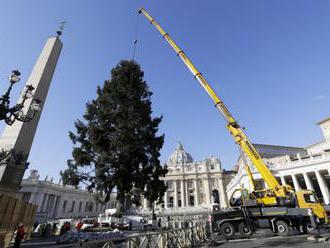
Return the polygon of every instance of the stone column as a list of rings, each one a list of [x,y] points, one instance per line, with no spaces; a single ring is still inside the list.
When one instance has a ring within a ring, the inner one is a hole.
[[[61,196],[59,194],[57,197],[56,195],[55,202],[55,206],[53,210],[52,216],[53,218],[57,218],[57,217],[59,210],[61,200]]]
[[[182,178],[181,183],[180,187],[181,185],[181,207],[185,207],[185,192],[184,181]]]
[[[313,191],[315,190],[309,177],[307,173],[303,173],[304,181],[305,179],[306,188]]]
[[[61,197],[62,196],[58,195],[56,200],[55,207],[53,214],[53,217],[56,218],[58,214],[60,207]]]
[[[55,217],[57,218],[64,217],[63,214],[64,214],[63,211],[63,205],[65,200],[62,196],[60,199],[58,210]]]
[[[165,191],[164,198],[164,208],[167,209],[168,207],[168,200],[167,191]]]
[[[185,198],[186,206],[187,206],[191,205],[189,204],[189,200],[188,185],[188,180],[185,180],[184,185],[185,185],[184,189],[185,187]]]
[[[315,171],[316,176],[318,183],[320,187],[321,192],[324,199],[324,203],[327,204],[329,204],[330,202],[330,196],[329,189],[327,187],[326,183],[323,178],[319,171]]]
[[[173,181],[174,187],[174,200],[173,205],[174,207],[178,207],[178,198],[177,200],[178,196],[177,198],[178,194],[177,185],[177,181],[175,180]]]
[[[301,188],[299,184],[298,180],[295,174],[292,174],[292,178],[295,190],[297,191],[301,190]]]
[[[37,201],[38,209],[37,207],[37,212],[41,212],[42,210],[42,206],[43,200],[45,196],[45,193],[39,193],[39,196]]]
[[[198,192],[198,183],[197,179],[198,178],[194,179],[194,192],[195,198],[194,196],[195,200],[195,204],[193,205],[197,206],[199,205]]]
[[[49,194],[46,194],[45,192],[45,197],[43,202],[41,212],[46,212],[48,200],[49,198]]]
[[[29,203],[36,204],[37,203],[38,193],[36,192],[31,192],[31,197],[30,195]]]
[[[48,203],[46,209],[46,210],[48,213],[48,217],[52,216],[51,215],[52,210],[54,205],[54,200],[55,196],[54,194],[50,194],[49,196]]]
[[[56,200],[57,196],[56,195],[52,195],[51,198],[50,204],[51,203],[49,210],[49,215],[47,215],[51,218],[53,218],[53,214],[55,209]]]
[[[280,176],[281,182],[281,184],[284,185],[282,186],[287,185],[285,180],[285,176]]]
[[[0,141],[0,150],[3,149],[7,151],[13,151],[17,154],[22,154],[26,156],[24,160],[14,166],[8,165],[0,166],[0,191],[7,194],[14,194],[19,190],[24,173],[27,168],[26,164],[31,148],[38,124],[42,112],[36,114],[32,120],[28,122],[24,122],[16,121],[11,125],[6,126]],[[22,111],[23,114],[32,115],[31,105],[37,100],[41,100],[41,108],[45,103],[50,85],[62,47],[62,44],[59,37],[50,37],[47,41],[25,85],[32,85],[35,89],[33,92],[33,96],[25,101],[25,105]],[[22,100],[22,94],[18,100],[19,104]]]
[[[203,186],[206,202],[206,204],[209,204],[207,205],[211,204],[211,198],[210,200],[211,195],[210,194],[210,189],[209,182],[206,178],[203,182],[204,186],[203,184],[204,188]]]
[[[220,206],[222,208],[228,208],[228,200],[224,185],[224,181],[223,183],[224,178],[218,178],[218,188],[219,192],[220,196],[219,194]]]

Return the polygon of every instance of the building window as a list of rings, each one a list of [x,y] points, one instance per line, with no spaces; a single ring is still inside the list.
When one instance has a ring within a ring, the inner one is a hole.
[[[171,196],[169,198],[168,207],[173,207],[174,198]]]

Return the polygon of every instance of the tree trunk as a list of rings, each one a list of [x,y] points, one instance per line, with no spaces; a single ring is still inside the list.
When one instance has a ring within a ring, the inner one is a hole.
[[[116,208],[116,212],[119,214],[123,214],[125,210],[124,208],[125,196],[121,195],[118,195],[117,200]]]

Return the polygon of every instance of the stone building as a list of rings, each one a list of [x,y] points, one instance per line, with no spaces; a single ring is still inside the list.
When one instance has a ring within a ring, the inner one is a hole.
[[[222,208],[227,207],[227,200],[225,190],[226,186],[236,172],[223,170],[220,160],[212,156],[202,161],[194,162],[192,156],[184,150],[183,145],[179,142],[175,150],[169,158],[166,164],[168,172],[163,179],[168,187],[163,200],[164,202],[163,207],[167,209],[192,208],[205,207],[209,208],[212,203],[219,203]],[[150,203],[144,198],[143,205],[144,209],[148,209],[150,207]]]
[[[257,144],[255,147],[281,185],[288,184],[297,190],[304,189],[309,189],[315,191],[319,198],[326,204],[330,204],[330,117],[317,123],[320,127],[322,131],[324,139],[318,143],[302,148],[282,146],[264,145]],[[240,155],[237,166],[238,172],[228,185],[226,190],[229,198],[236,188],[242,187],[250,189],[248,178],[243,167],[245,161],[249,164],[256,182],[257,190],[268,186],[261,179],[260,175],[254,168],[249,159],[241,157]]]
[[[111,208],[115,208],[116,204],[116,196],[114,195],[108,203],[104,204],[96,203],[94,195],[86,190],[78,189],[71,186],[65,186],[60,181],[56,184],[51,178],[50,181],[47,177],[43,180],[39,180],[38,170],[31,170],[30,175],[27,179],[23,179],[21,186],[21,189],[18,194],[19,198],[26,202],[32,203],[38,206],[37,208],[36,217],[39,222],[42,222],[49,219],[82,217],[89,216],[96,216],[105,209]]]

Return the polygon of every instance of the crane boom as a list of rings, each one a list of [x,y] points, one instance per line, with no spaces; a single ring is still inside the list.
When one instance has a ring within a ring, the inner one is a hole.
[[[169,44],[181,59],[201,85],[210,97],[214,103],[216,107],[222,114],[227,122],[227,127],[230,133],[233,137],[235,141],[246,154],[254,165],[261,175],[263,179],[267,184],[274,192],[276,196],[281,197],[285,197],[288,193],[291,190],[285,186],[281,186],[268,168],[264,162],[256,149],[250,141],[239,125],[227,108],[224,103],[215,92],[201,73],[197,69],[190,59],[186,55],[184,52],[163,29],[156,21],[153,17],[151,17],[145,9],[139,9],[139,13],[144,15],[150,22],[159,32],[162,36]]]

